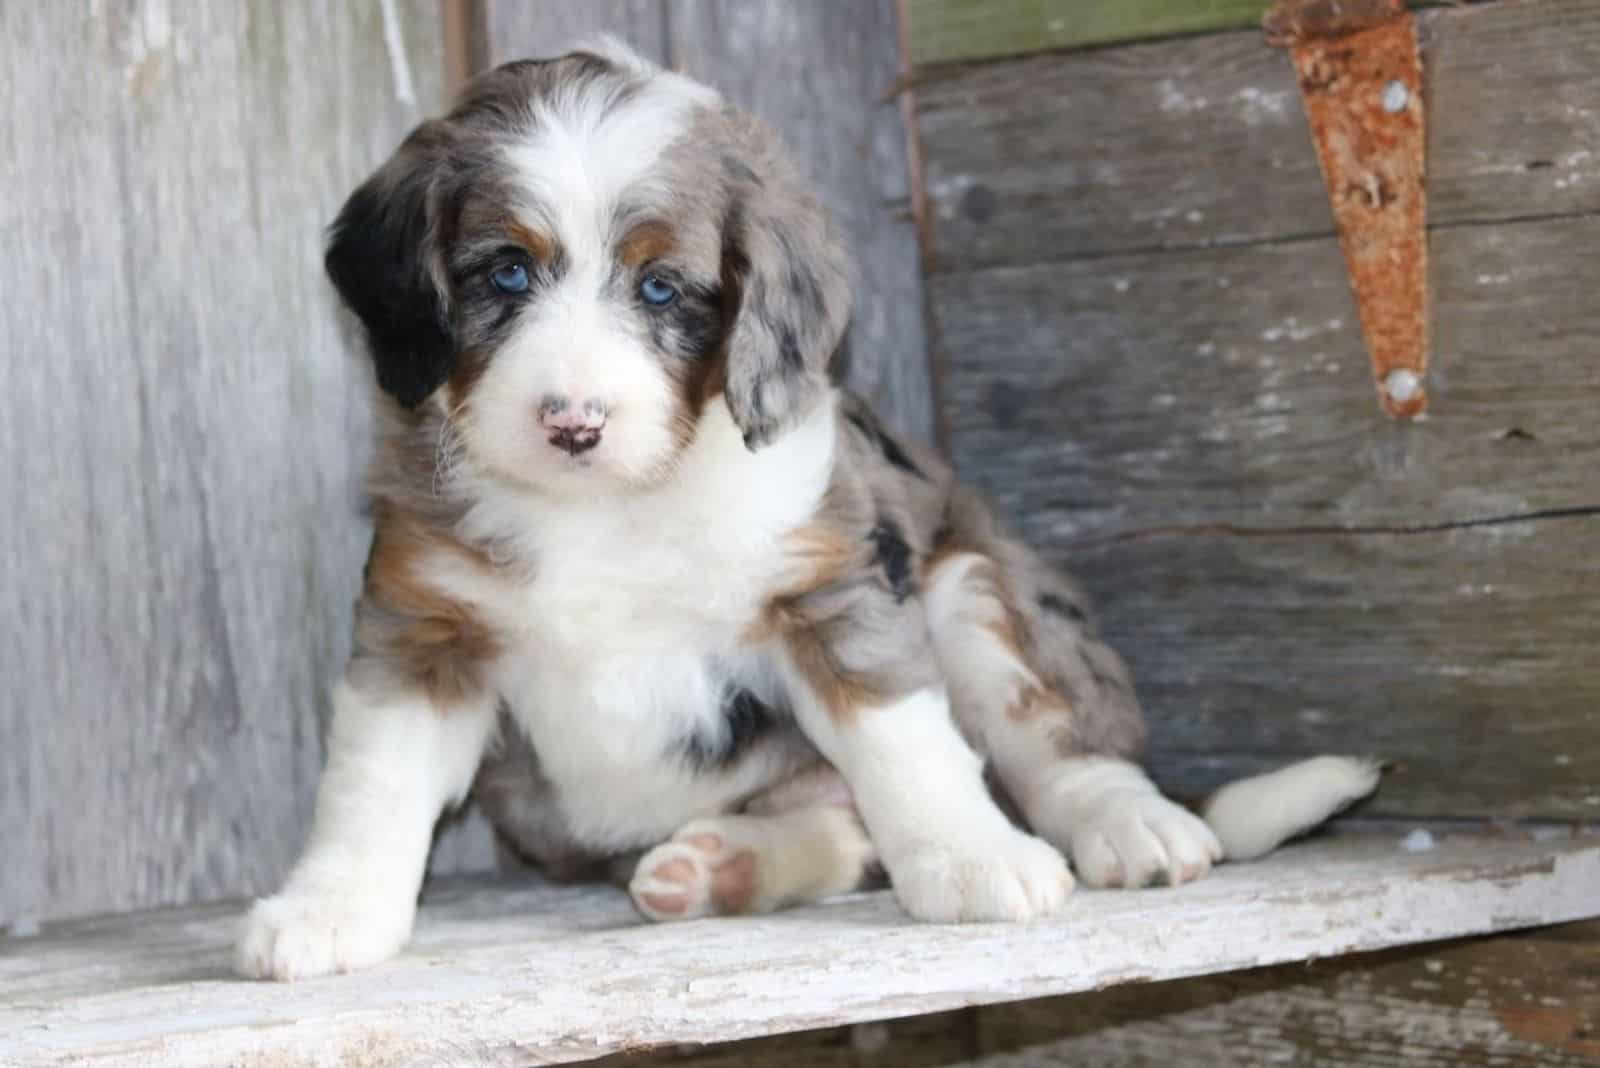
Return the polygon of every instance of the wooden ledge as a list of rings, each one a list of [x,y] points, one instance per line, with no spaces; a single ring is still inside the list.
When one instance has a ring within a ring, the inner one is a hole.
[[[1557,837],[1348,835],[1301,844],[1261,862],[1228,866],[1190,887],[1136,892],[1077,892],[1063,917],[1028,926],[933,927],[907,922],[887,894],[868,894],[764,918],[650,927],[639,922],[619,891],[492,883],[454,884],[430,889],[411,948],[399,959],[368,973],[281,985],[235,981],[227,969],[238,906],[173,910],[62,924],[34,938],[0,943],[0,1065],[402,1065],[502,1065],[569,1062],[655,1044],[716,1041],[1096,989],[1119,983],[1171,979],[1600,915],[1600,836],[1563,834]]]

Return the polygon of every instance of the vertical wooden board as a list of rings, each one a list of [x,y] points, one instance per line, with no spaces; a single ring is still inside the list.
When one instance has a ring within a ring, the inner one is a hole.
[[[341,200],[438,95],[437,6],[424,0],[366,4],[174,5],[147,0],[130,5],[5,4],[0,13],[0,239],[7,248],[3,329],[8,388],[0,442],[9,505],[0,516],[0,580],[10,607],[0,620],[0,837],[9,861],[0,868],[0,923],[261,890],[280,876],[302,836],[319,762],[319,708],[347,647],[348,615],[366,545],[357,492],[370,372],[351,354],[320,266],[322,230]]]
[[[934,427],[916,233],[910,210],[906,131],[893,89],[897,74],[897,27],[893,0],[814,0],[801,4],[778,0],[676,0],[669,6],[670,50],[674,65],[722,90],[732,101],[764,118],[780,133],[850,240],[860,275],[844,380],[872,400],[888,421],[903,432],[931,441]]]
[[[656,63],[667,63],[666,0],[482,0],[488,66],[522,58],[556,55],[600,34],[616,36]]]

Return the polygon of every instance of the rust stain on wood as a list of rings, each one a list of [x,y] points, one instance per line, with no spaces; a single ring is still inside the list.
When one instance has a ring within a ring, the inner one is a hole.
[[[1425,209],[1425,134],[1420,53],[1414,21],[1398,0],[1289,0],[1270,10],[1264,22],[1270,40],[1289,45],[1355,295],[1382,408],[1393,417],[1413,418],[1426,410],[1427,312]]]

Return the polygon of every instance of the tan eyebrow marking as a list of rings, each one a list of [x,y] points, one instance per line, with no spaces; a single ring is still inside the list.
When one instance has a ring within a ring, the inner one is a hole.
[[[658,221],[648,221],[634,226],[620,243],[618,256],[621,262],[628,267],[636,267],[667,254],[676,247],[675,233],[668,224]]]
[[[517,221],[512,221],[506,224],[506,231],[511,240],[527,249],[541,265],[549,265],[555,259],[556,247],[552,238],[543,232],[535,230]]]

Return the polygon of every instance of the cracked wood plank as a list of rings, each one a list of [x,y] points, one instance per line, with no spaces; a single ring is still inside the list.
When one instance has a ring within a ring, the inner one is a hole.
[[[638,1068],[668,1064],[686,1068],[1057,1068],[1088,1064],[1100,1068],[1235,1068],[1239,1065],[1342,1066],[1349,1068],[1579,1068],[1600,1063],[1600,922],[1590,921],[1536,930],[1162,983],[1121,986],[1099,991],[772,1038],[647,1054],[623,1054],[593,1062],[595,1068]]]
[[[1374,752],[1406,765],[1381,791],[1372,810],[1404,816],[1600,818],[1600,675],[1593,670],[1600,604],[1600,425],[1593,419],[1600,375],[1591,351],[1600,332],[1600,268],[1582,251],[1600,243],[1600,217],[1440,230],[1433,238],[1435,412],[1423,423],[1397,426],[1376,410],[1339,248],[1334,238],[1182,253],[1155,253],[933,277],[929,289],[939,328],[950,448],[962,473],[991,494],[1028,539],[1081,576],[1099,603],[1106,633],[1129,658],[1152,719],[1154,771],[1167,787],[1195,796],[1229,777],[1320,750]]]
[[[1083,1064],[1111,1068],[1181,1065],[1185,1068],[1233,1068],[1238,1065],[1341,1066],[1348,1068],[1579,1068],[1600,1063],[1600,923],[1590,922],[1511,935],[1150,986],[1118,988],[1082,998],[1052,999],[982,1010],[977,1025],[982,1056],[970,1063],[988,1068],[1040,1068]]]
[[[1407,852],[1392,835],[1325,838],[1291,848],[1263,862],[1225,866],[1208,879],[1178,889],[1077,894],[1063,917],[1022,927],[999,925],[932,926],[907,922],[884,892],[766,917],[659,926],[640,924],[618,890],[509,887],[437,889],[423,906],[416,942],[401,958],[371,972],[283,985],[237,982],[226,973],[235,910],[209,907],[67,924],[34,940],[7,943],[0,970],[9,998],[0,1008],[0,1061],[21,1068],[71,1060],[82,1066],[252,1064],[256,1065],[409,1064],[435,1059],[485,1066],[569,1062],[656,1044],[725,1040],[1215,972],[1593,916],[1599,907],[1600,839],[1444,838],[1430,852]]]
[[[1097,256],[1124,251],[1249,243],[1335,233],[1290,61],[1256,30],[1068,55],[1049,55],[962,68],[929,76],[917,86],[918,124],[926,161],[932,271],[946,272]],[[1600,6],[1587,0],[1545,0],[1419,12],[1428,114],[1428,220],[1432,226],[1600,212]]]

